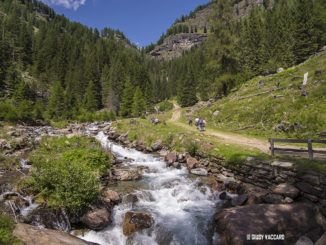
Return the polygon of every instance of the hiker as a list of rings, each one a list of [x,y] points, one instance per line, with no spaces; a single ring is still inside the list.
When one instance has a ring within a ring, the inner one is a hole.
[[[204,119],[202,122],[202,127],[203,131],[207,130],[205,129],[206,125],[206,121]]]
[[[199,130],[202,131],[202,121],[203,123],[202,119],[199,118],[199,124],[198,122],[199,126]]]
[[[199,123],[198,125],[199,121],[199,118],[196,118],[195,121],[195,125],[198,129]]]
[[[189,126],[192,126],[192,121],[193,121],[191,116],[189,119]]]
[[[153,125],[155,120],[154,117],[151,118],[152,123]]]

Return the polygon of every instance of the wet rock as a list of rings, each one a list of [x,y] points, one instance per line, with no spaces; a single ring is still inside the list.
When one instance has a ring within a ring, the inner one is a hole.
[[[141,173],[136,169],[114,169],[113,172],[114,178],[121,181],[128,181],[137,180],[141,178]]]
[[[228,198],[228,196],[226,192],[224,191],[220,193],[219,198],[222,200],[227,200]]]
[[[81,221],[87,228],[94,230],[101,230],[103,229],[111,223],[111,215],[107,209],[105,208],[101,208],[99,209],[98,209],[90,211],[82,216]]]
[[[121,134],[114,132],[116,131],[110,131],[108,135],[108,138],[112,140],[116,140],[120,135]]]
[[[292,185],[288,183],[282,183],[275,187],[272,192],[276,194],[278,194],[282,195],[286,197],[291,197],[289,198],[296,199],[294,198],[298,197],[300,191],[295,187]]]
[[[121,201],[121,197],[120,196],[117,192],[110,190],[105,190],[103,194],[105,198],[105,200],[113,203],[119,203]]]
[[[122,201],[123,204],[127,204],[129,203],[133,204],[137,202],[138,202],[138,198],[137,196],[133,194],[128,194],[130,195],[125,196]]]
[[[127,212],[125,215],[123,225],[123,233],[125,236],[129,236],[138,231],[149,228],[154,224],[154,220],[150,215],[143,213]]]
[[[59,230],[67,232],[69,232],[71,228],[70,222],[69,222],[68,218],[62,209],[58,208],[54,208],[41,206],[34,210],[33,210],[31,214],[24,218],[24,222],[35,226],[40,226],[45,228]]]
[[[317,241],[315,244],[316,245],[325,245],[326,243],[326,231]]]
[[[162,149],[163,148],[162,141],[163,140],[158,140],[156,141],[151,144],[151,149],[152,147],[153,151],[158,151]]]
[[[297,242],[296,241],[295,245],[314,245],[314,244],[309,237],[305,236],[301,236]]]
[[[197,168],[195,169],[191,169],[190,172],[195,175],[203,176],[207,176],[208,174],[207,170],[203,168]]]
[[[13,232],[13,235],[22,241],[23,244],[28,245],[36,245],[34,244],[43,245],[59,245],[57,244],[64,245],[85,245],[96,244],[94,243],[90,243],[64,232],[55,230],[45,229],[40,229],[36,227],[26,224],[17,224]]]
[[[161,150],[158,152],[160,156],[165,158],[169,152],[166,150]]]
[[[195,166],[199,163],[198,162],[195,158],[192,157],[188,157],[187,160],[187,167],[188,169],[192,169],[196,167]]]
[[[231,202],[232,206],[241,206],[245,204],[246,203],[248,199],[248,195],[246,194],[241,194],[243,195],[239,195],[233,198],[232,198]]]
[[[174,152],[169,152],[165,157],[165,161],[167,161],[167,164],[170,166],[175,162],[177,161],[177,155],[176,151],[172,151]]]
[[[312,238],[313,235],[317,233],[320,234],[322,230],[315,220],[315,212],[313,207],[303,204],[297,204],[287,205],[283,204],[279,205],[267,204],[259,204],[257,205],[249,205],[236,207],[222,210],[222,211],[214,216],[214,222],[216,230],[221,236],[221,244],[243,245],[246,240],[247,234],[284,234],[286,239],[283,241],[285,245],[293,245],[301,236],[305,235]],[[265,240],[263,244],[268,245],[276,244],[275,241],[269,241]]]
[[[177,169],[181,169],[181,166],[180,162],[174,162],[172,165],[173,167]]]

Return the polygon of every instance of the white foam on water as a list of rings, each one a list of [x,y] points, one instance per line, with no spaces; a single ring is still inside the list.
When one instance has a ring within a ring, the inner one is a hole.
[[[217,194],[212,192],[207,186],[203,185],[199,179],[194,180],[188,179],[188,172],[185,167],[178,169],[166,167],[166,163],[153,155],[126,148],[109,141],[102,131],[96,137],[101,143],[103,147],[110,148],[112,153],[122,158],[130,158],[134,160],[127,165],[136,166],[145,166],[149,168],[143,175],[143,179],[148,183],[149,188],[145,190],[138,190],[133,193],[137,195],[139,201],[134,205],[120,204],[114,208],[113,217],[113,224],[108,227],[104,230],[99,232],[91,231],[79,237],[88,241],[103,244],[110,244],[114,245],[127,244],[168,244],[173,245],[182,244],[186,245],[191,244],[211,244],[208,234],[209,226],[216,209],[216,203],[220,201]],[[152,215],[155,221],[154,226],[135,235],[130,238],[123,236],[122,226],[125,213],[129,211],[144,212]]]

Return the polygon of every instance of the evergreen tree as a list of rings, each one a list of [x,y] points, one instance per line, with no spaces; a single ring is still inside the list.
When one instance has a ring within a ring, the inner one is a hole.
[[[119,114],[123,117],[127,117],[131,116],[132,112],[133,99],[134,95],[134,89],[128,78],[125,84],[125,87],[123,91],[122,101],[121,101]]]
[[[295,35],[294,33],[295,40],[294,51],[297,61],[297,62],[301,62],[308,58],[312,53],[316,51],[318,46],[317,41],[316,34],[314,26],[313,17],[313,4],[312,0],[298,0],[298,6],[296,10],[296,14],[295,19],[296,20],[295,27]]]
[[[27,83],[26,83],[22,80],[21,80],[18,86],[13,95],[15,104],[17,105],[21,102],[24,101],[28,101],[32,102],[35,100],[35,96],[36,96],[34,92]]]
[[[137,117],[141,115],[145,110],[146,103],[141,90],[139,87],[137,87],[135,93],[134,93],[132,109],[132,115],[135,117]]]
[[[97,99],[97,89],[95,86],[93,81],[91,81],[88,86],[86,90],[86,91],[83,103],[85,109],[91,112],[94,112],[99,109],[99,103]]]
[[[63,115],[65,106],[64,101],[64,90],[62,86],[60,81],[56,81],[52,87],[51,90],[51,94],[49,100],[47,114],[50,119],[60,119],[62,116]]]
[[[192,67],[188,67],[183,75],[184,79],[181,77],[182,80],[179,82],[178,93],[178,103],[183,107],[191,106],[197,103],[198,100],[196,94],[196,87],[194,78],[193,74],[193,70]]]

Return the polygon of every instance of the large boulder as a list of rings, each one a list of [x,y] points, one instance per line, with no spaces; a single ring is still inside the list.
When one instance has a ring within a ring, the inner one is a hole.
[[[165,156],[165,160],[170,167],[174,162],[178,161],[177,160],[177,155],[176,151],[172,151],[174,152],[170,152]]]
[[[288,183],[284,183],[280,184],[273,189],[273,193],[282,195],[286,197],[290,197],[290,198],[294,199],[298,196],[300,192],[297,188],[292,185]]]
[[[21,240],[22,243],[26,245],[59,245],[57,244],[64,245],[87,245],[94,244],[96,243],[91,243],[83,240],[64,232],[56,230],[46,229],[40,229],[36,227],[26,224],[16,224],[13,234],[16,237]]]
[[[163,145],[162,144],[162,140],[158,140],[156,141],[151,144],[151,148],[153,151],[157,151],[162,149]]]
[[[81,221],[87,228],[94,230],[101,230],[103,229],[111,223],[111,213],[105,208],[99,208],[101,209],[97,209],[90,211],[82,216]]]
[[[196,167],[197,164],[198,166],[198,162],[195,158],[191,157],[188,157],[187,160],[187,167],[188,169],[192,169]]]
[[[121,181],[128,181],[137,180],[141,178],[141,171],[139,171],[136,169],[114,169],[113,172],[114,178]]]
[[[103,194],[105,198],[105,201],[113,203],[119,203],[121,201],[121,197],[120,196],[117,192],[110,190],[105,190]]]
[[[248,237],[246,236],[253,234],[284,234],[286,240],[279,241],[279,244],[289,245],[295,243],[301,236],[305,235],[315,241],[322,235],[322,229],[316,221],[316,214],[313,207],[305,204],[295,204],[291,205],[287,204],[276,205],[272,204],[259,204],[257,205],[253,205],[241,206],[222,210],[222,211],[214,216],[214,223],[217,233],[219,233],[221,237],[221,245],[228,244],[236,245],[249,244]],[[267,239],[264,236],[263,245],[276,244],[275,241]]]
[[[127,212],[125,215],[123,225],[123,233],[125,236],[129,236],[138,231],[149,228],[154,224],[154,220],[151,215],[150,215],[143,213]]]

